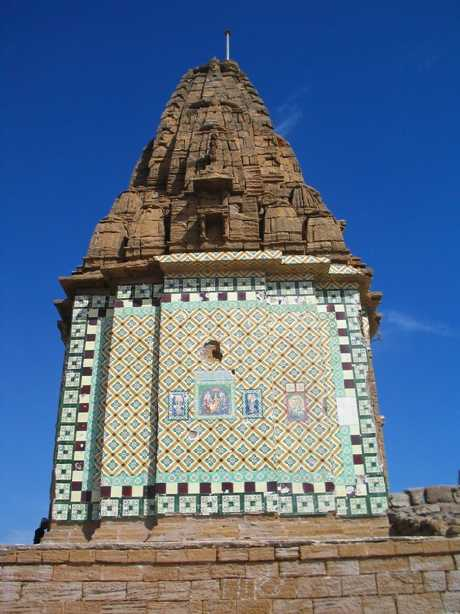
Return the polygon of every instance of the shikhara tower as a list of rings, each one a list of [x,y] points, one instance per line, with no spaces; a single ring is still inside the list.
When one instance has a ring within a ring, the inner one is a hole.
[[[234,517],[245,513],[278,519],[325,515],[339,526],[346,518],[385,518],[387,504],[382,437],[371,362],[370,341],[378,326],[377,307],[381,294],[370,291],[371,271],[347,249],[342,236],[345,223],[334,218],[316,190],[305,184],[295,155],[286,140],[274,132],[266,106],[236,62],[213,60],[186,73],[168,102],[157,133],[143,151],[128,188],[115,201],[109,215],[98,223],[82,266],[61,281],[68,297],[58,303],[66,352],[56,443],[51,513],[52,536],[70,525],[102,532],[105,522],[141,519],[147,528],[166,515],[176,515],[176,524],[195,516]]]

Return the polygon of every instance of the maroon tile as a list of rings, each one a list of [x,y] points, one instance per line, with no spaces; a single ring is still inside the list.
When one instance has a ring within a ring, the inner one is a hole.
[[[94,351],[92,350],[85,350],[84,353],[84,358],[94,358]]]
[[[199,293],[202,300],[203,301],[209,301],[209,299],[206,292],[201,292]]]
[[[184,302],[189,302],[190,300],[190,294],[188,293],[182,293],[181,296],[181,301]]]
[[[90,491],[82,491],[81,494],[81,502],[86,503],[91,502],[92,496],[92,492]]]
[[[336,312],[336,319],[339,320],[345,320],[346,318],[346,316],[344,312]]]
[[[106,309],[104,308],[99,308],[98,311],[98,316],[101,317],[105,317],[106,315]]]
[[[88,324],[93,326],[97,325],[97,321],[98,322],[97,318],[89,318],[88,320]]]
[[[335,312],[335,306],[332,304],[327,304],[327,312]]]
[[[77,423],[76,428],[79,431],[86,431],[87,429],[87,423]]]
[[[232,483],[224,482],[226,483],[222,483],[221,488],[222,488],[222,492],[233,493],[233,483]]]
[[[109,486],[101,486],[100,491],[102,499],[103,498],[110,498],[111,496],[111,487]]]
[[[78,471],[82,471],[84,467],[84,462],[82,461],[74,461],[73,466],[74,470]]]
[[[157,483],[155,486],[155,493],[158,494],[165,494],[166,492],[166,484],[164,483]]]
[[[314,492],[314,487],[312,483],[303,483],[302,485],[304,494],[305,493],[309,493]]]
[[[87,334],[86,336],[86,340],[89,341],[95,341],[96,337],[96,335],[94,334]]]
[[[200,483],[200,494],[211,494],[211,483]]]
[[[89,404],[87,403],[80,403],[78,408],[79,412],[88,412],[89,410]]]
[[[353,463],[359,465],[359,464],[363,464],[363,456],[359,454],[355,454],[354,456],[353,454]]]
[[[244,492],[247,493],[254,493],[256,489],[255,488],[255,482],[245,482],[244,487]]]
[[[124,303],[123,300],[115,300],[114,303],[114,307],[117,308],[122,308],[124,307]]]
[[[218,292],[218,300],[227,300],[227,292]]]
[[[237,293],[237,297],[239,301],[243,301],[246,300],[246,292],[241,291]]]
[[[133,300],[133,307],[141,307],[143,303],[142,299],[136,298],[134,299]]]
[[[340,352],[343,353],[350,353],[350,345],[340,345]]]
[[[92,368],[90,367],[83,367],[82,370],[82,375],[91,375],[92,373]]]
[[[352,370],[353,368],[352,363],[342,363],[342,369],[345,370]]]
[[[360,445],[362,442],[362,437],[359,435],[351,435],[351,444],[354,445]]]
[[[332,492],[335,490],[335,486],[333,482],[325,482],[325,488],[326,492]]]
[[[161,303],[167,303],[171,302],[171,295],[169,294],[163,294],[160,299]]]
[[[344,380],[344,387],[350,389],[355,388],[355,382],[352,380]]]
[[[74,449],[77,451],[84,451],[86,446],[86,443],[81,441],[77,441],[74,445]]]
[[[276,481],[270,481],[272,482],[267,482],[267,492],[277,492],[277,488],[278,484]]]
[[[347,329],[339,328],[338,331],[338,335],[342,337],[346,337],[348,336],[348,332]]]
[[[181,495],[187,495],[188,493],[188,483],[179,483],[178,486],[178,494]]]
[[[78,481],[75,481],[71,482],[71,490],[74,491],[81,491],[82,487],[82,482]]]
[[[83,394],[90,394],[91,387],[89,386],[91,385],[85,385],[80,388],[80,393]]]
[[[153,498],[155,495],[155,485],[146,485],[148,486],[144,486],[144,497],[147,498]]]
[[[122,486],[122,497],[131,497],[132,495],[132,486]]]

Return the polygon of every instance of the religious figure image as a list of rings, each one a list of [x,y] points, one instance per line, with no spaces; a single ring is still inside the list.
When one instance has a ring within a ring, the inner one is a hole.
[[[308,417],[306,400],[304,394],[297,392],[287,393],[285,398],[285,402],[287,414],[288,421],[305,421]]]
[[[224,385],[209,385],[211,386],[204,387],[200,395],[199,404],[199,413],[203,416],[221,416],[230,415],[230,406],[231,408],[229,389]]]
[[[260,390],[248,390],[243,392],[243,415],[248,418],[258,418],[263,417],[262,399]]]
[[[188,418],[188,396],[186,392],[177,390],[170,393],[168,400],[168,418],[174,420],[183,420]]]

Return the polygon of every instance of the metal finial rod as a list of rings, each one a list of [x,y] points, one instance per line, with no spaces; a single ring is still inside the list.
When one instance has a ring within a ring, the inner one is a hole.
[[[226,60],[230,60],[230,42],[231,32],[228,30],[225,31],[226,47]]]

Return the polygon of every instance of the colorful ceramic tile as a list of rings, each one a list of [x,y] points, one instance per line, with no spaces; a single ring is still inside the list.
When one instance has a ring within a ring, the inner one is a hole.
[[[262,394],[261,389],[252,389],[243,391],[242,395],[243,401],[243,416],[247,418],[259,418],[263,417]]]
[[[306,395],[301,392],[291,392],[285,394],[285,406],[286,416],[288,421],[306,421],[308,418],[308,411]]]
[[[186,391],[180,390],[174,390],[169,394],[168,401],[168,418],[171,420],[187,420],[189,416],[189,406],[188,395]]]

